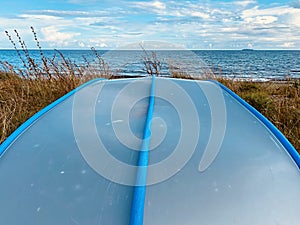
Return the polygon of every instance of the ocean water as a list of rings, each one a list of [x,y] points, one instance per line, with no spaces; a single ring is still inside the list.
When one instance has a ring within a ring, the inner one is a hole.
[[[300,78],[300,50],[256,50],[252,51],[230,50],[195,50],[191,51],[175,50],[165,50],[153,51],[156,55],[152,56],[152,51],[146,51],[148,52],[133,50],[117,51],[97,51],[108,64],[111,70],[118,75],[127,75],[129,76],[146,75],[145,65],[145,61],[153,59],[155,56],[161,63],[161,74],[166,76],[169,75],[171,70],[179,71],[194,76],[204,76],[211,72],[217,76],[233,77],[239,79],[248,79],[265,81],[266,80],[279,80],[287,78]],[[64,57],[79,65],[85,64],[85,60],[94,63],[96,58],[92,51],[88,50],[60,50]],[[12,50],[0,50],[0,62],[8,62],[17,68],[24,69],[23,63],[18,56],[16,51]],[[56,60],[61,60],[60,56],[54,50],[43,50],[45,57],[50,58],[56,57]],[[36,62],[41,63],[41,58],[38,50],[29,50],[30,55]]]

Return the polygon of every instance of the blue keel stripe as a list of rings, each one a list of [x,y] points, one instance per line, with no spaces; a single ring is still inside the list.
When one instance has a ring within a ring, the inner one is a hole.
[[[220,86],[220,87],[228,93],[252,113],[271,131],[284,147],[288,152],[297,165],[300,170],[300,156],[299,154],[294,147],[283,134],[279,131],[277,127],[276,127],[264,116],[253,107],[235,93],[228,88],[222,84],[216,81],[212,81],[216,83]]]
[[[136,185],[134,188],[133,198],[130,219],[130,225],[142,225],[143,223],[144,209],[144,205],[146,192],[147,170],[149,154],[150,141],[151,137],[151,123],[153,115],[154,106],[155,98],[154,94],[155,92],[155,77],[153,74],[152,79],[151,92],[149,98],[149,103],[146,121],[141,149],[138,162],[138,166],[136,180]]]
[[[81,89],[89,85],[90,84],[100,80],[103,80],[103,78],[97,78],[99,79],[94,79],[89,81],[85,83],[73,90],[68,93],[55,101],[38,112],[31,117],[26,121],[11,134],[0,146],[0,157],[7,148],[9,146],[15,141],[18,136],[22,133],[29,127],[38,119],[43,115],[52,109],[59,104],[64,101],[71,96]]]

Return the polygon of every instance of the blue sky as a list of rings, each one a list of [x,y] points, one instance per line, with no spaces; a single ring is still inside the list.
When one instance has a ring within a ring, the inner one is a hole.
[[[30,29],[30,25],[35,28],[43,48],[74,49],[87,49],[91,47],[98,49],[114,49],[132,43],[139,43],[143,41],[161,41],[189,49],[240,49],[244,48],[267,49],[300,49],[300,0],[279,0],[275,1],[265,0],[244,0],[240,1],[218,0],[201,0],[178,1],[156,0],[151,1],[133,0],[21,0],[6,0],[1,2],[0,15],[0,49],[12,47],[4,33],[5,29],[12,34],[16,28],[31,49],[35,47]]]

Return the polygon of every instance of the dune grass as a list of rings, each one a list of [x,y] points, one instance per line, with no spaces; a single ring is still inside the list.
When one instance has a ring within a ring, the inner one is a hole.
[[[254,81],[243,81],[232,78],[232,79],[217,77],[208,71],[208,73],[204,75],[204,79],[212,80],[216,80],[226,86],[242,98],[256,109],[275,125],[287,138],[300,154],[300,79],[288,79],[281,81],[258,82]],[[187,74],[179,72],[173,73],[173,77],[178,78],[191,79],[195,79]]]
[[[104,77],[109,78],[113,77],[109,67],[93,48],[91,51],[95,56],[95,61],[91,62],[86,61],[84,65],[77,65],[73,62],[65,58],[63,54],[57,51],[57,56],[52,59],[45,58],[33,27],[32,31],[40,53],[42,63],[37,63],[30,55],[25,44],[17,32],[15,31],[18,42],[20,47],[18,48],[12,37],[7,33],[8,38],[14,47],[23,63],[23,69],[15,68],[8,62],[0,62],[0,103],[0,143],[4,141],[15,129],[27,120],[31,116],[57,99],[80,85],[88,80],[98,77]],[[299,80],[287,80],[283,82],[265,82],[261,83],[257,82],[239,81],[214,77],[214,78],[225,85],[244,99],[264,115],[285,135],[300,153],[300,84]],[[174,73],[172,77],[192,79],[186,74]],[[157,64],[145,65],[147,72],[152,65],[157,66]],[[147,59],[148,64],[151,60]]]
[[[103,77],[108,78],[112,76],[108,66],[98,54],[96,50],[92,48],[90,53],[95,55],[93,62],[89,62],[85,59],[84,65],[78,65],[66,58],[60,51],[56,50],[56,54],[53,58],[49,59],[45,57],[40,44],[38,40],[37,35],[32,27],[32,33],[40,53],[40,61],[36,62],[31,56],[24,41],[15,29],[16,43],[10,34],[6,32],[7,37],[13,46],[17,54],[23,65],[23,69],[16,68],[8,62],[0,61],[0,144],[18,127],[34,114],[54,101],[77,87],[81,84],[91,79],[98,77]]]
[[[219,78],[219,81],[236,93],[265,116],[268,119],[282,132],[298,151],[300,153],[300,79],[292,80],[263,82],[237,81]]]

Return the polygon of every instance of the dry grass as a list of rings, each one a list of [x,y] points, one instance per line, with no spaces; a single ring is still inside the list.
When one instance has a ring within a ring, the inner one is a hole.
[[[14,130],[34,114],[54,101],[77,87],[88,80],[94,78],[94,76],[86,76],[83,78],[72,75],[68,75],[50,78],[48,77],[42,77],[34,79],[29,79],[21,78],[17,75],[0,72],[0,143],[6,139]],[[100,73],[98,77],[102,77]]]
[[[280,82],[263,82],[237,81],[225,79],[217,79],[222,83],[232,90],[263,114],[266,117],[286,136],[296,149],[300,152],[300,80],[288,80]]]
[[[172,77],[176,78],[193,79],[199,79],[216,80],[223,84],[237,94],[261,113],[269,120],[283,133],[300,154],[300,79],[287,79],[283,81],[256,82],[254,81],[243,81],[232,78],[230,79],[220,77],[216,77],[209,69],[201,78],[194,78],[183,72],[176,72],[172,71]]]
[[[77,65],[69,59],[65,58],[63,54],[56,50],[57,55],[50,59],[46,58],[44,55],[36,34],[33,28],[31,28],[35,40],[40,53],[41,63],[37,63],[31,56],[24,42],[16,30],[15,33],[18,42],[15,42],[10,34],[6,32],[9,39],[23,64],[23,69],[16,68],[8,62],[0,61],[0,143],[4,141],[14,130],[34,114],[60,97],[69,92],[88,80],[98,77],[110,78],[112,75],[108,66],[98,54],[96,50],[92,48],[91,52],[95,57],[94,62],[87,62],[83,65]]]
[[[8,74],[0,73],[0,143],[13,131],[35,113],[68,92],[73,89],[81,83],[81,79],[68,76],[63,79],[58,78],[48,79],[47,78],[41,79],[27,79],[21,78],[14,74]]]

